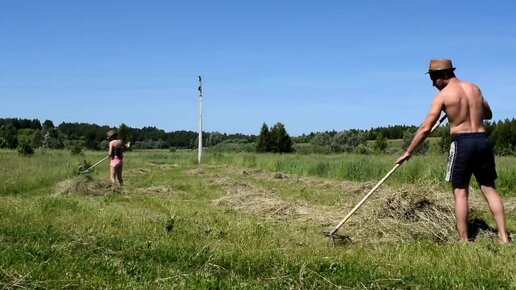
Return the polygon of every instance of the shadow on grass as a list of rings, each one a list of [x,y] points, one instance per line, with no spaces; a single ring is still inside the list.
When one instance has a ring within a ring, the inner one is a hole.
[[[485,232],[496,235],[497,233],[496,229],[488,225],[485,220],[482,219],[478,217],[473,217],[475,218],[470,218],[468,221],[468,228],[469,238],[471,241],[475,241],[478,237],[480,233]]]

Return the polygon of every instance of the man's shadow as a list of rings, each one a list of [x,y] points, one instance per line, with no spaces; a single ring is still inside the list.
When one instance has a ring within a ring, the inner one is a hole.
[[[496,235],[497,231],[492,227],[487,224],[486,221],[478,217],[473,217],[468,220],[468,228],[469,238],[471,241],[475,241],[478,237],[481,232],[485,232],[492,233]]]

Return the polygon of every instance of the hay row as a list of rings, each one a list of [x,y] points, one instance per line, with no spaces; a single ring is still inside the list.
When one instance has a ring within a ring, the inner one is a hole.
[[[424,239],[439,242],[446,242],[455,240],[454,210],[449,205],[449,195],[426,191],[421,192],[420,188],[415,188],[396,191],[389,189],[378,190],[348,221],[340,230],[352,235],[353,240],[358,240],[374,242],[404,242]],[[356,204],[342,204],[334,206],[321,206],[298,202],[284,201],[274,189],[259,187],[248,182],[238,181],[223,185],[227,193],[224,197],[214,200],[214,205],[226,207],[252,214],[267,219],[273,219],[281,221],[289,221],[310,222],[320,226],[328,227],[335,226]],[[361,199],[365,192],[355,197],[357,202]],[[339,188],[332,184],[332,188]]]

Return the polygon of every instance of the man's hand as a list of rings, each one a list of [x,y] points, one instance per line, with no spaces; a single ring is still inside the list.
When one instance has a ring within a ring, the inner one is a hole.
[[[400,156],[396,162],[396,164],[401,164],[405,161],[409,160],[411,156],[411,153],[407,152],[405,152],[401,157]]]

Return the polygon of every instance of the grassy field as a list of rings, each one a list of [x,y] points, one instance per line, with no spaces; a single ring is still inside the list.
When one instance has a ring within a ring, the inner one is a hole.
[[[495,238],[494,222],[480,193],[475,189],[471,195],[473,243],[466,245],[457,242],[453,226],[453,200],[447,184],[443,182],[445,156],[415,157],[401,167],[338,232],[349,237],[350,241],[333,243],[321,234],[331,230],[376,182],[391,168],[397,156],[324,155],[206,154],[203,165],[196,165],[196,152],[143,151],[127,153],[124,174],[126,185],[122,189],[109,186],[107,163],[100,164],[91,175],[76,175],[81,158],[64,151],[38,152],[30,158],[21,157],[15,151],[0,151],[0,266],[0,289],[24,288],[35,289],[368,289],[516,289],[516,249],[514,245],[501,246]],[[515,158],[497,158],[499,189],[503,192],[509,231],[516,232],[516,185],[513,180],[516,172]],[[87,152],[85,158],[92,163],[105,157],[102,152]]]

